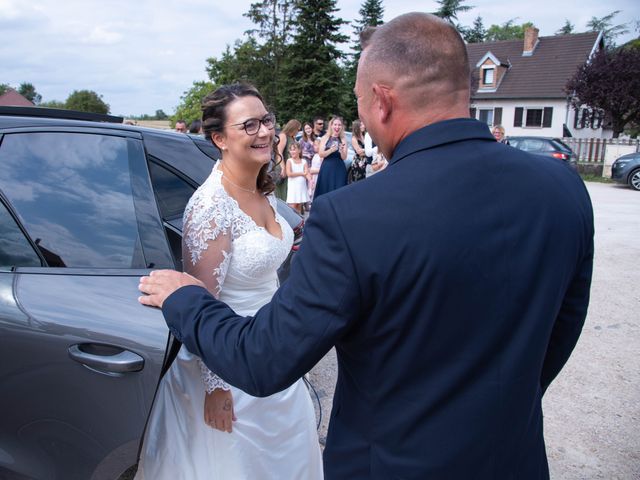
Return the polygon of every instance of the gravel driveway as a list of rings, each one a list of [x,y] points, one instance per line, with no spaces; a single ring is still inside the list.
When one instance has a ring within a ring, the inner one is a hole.
[[[594,207],[596,232],[596,249],[591,303],[582,335],[570,360],[544,397],[545,435],[552,479],[572,480],[595,479],[640,479],[640,269],[638,265],[640,257],[640,193],[618,185],[595,183],[587,183]],[[331,351],[310,373],[310,380],[321,398],[322,418],[319,435],[323,444],[325,438],[336,375],[335,352]]]

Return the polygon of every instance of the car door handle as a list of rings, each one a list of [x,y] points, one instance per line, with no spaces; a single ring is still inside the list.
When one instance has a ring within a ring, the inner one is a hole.
[[[134,372],[142,370],[144,366],[144,359],[137,354],[119,347],[111,345],[86,343],[88,344],[76,344],[68,348],[68,353],[72,359],[88,367],[102,371],[117,373],[121,373]]]

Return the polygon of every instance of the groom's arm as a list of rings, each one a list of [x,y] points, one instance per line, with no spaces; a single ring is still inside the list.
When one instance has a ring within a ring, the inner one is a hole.
[[[313,367],[333,345],[336,340],[358,316],[360,303],[359,291],[350,253],[330,200],[320,198],[314,204],[313,212],[308,221],[302,246],[293,261],[290,277],[276,293],[271,302],[260,309],[253,318],[239,316],[225,304],[217,300],[201,287],[189,286],[181,288],[167,298],[163,305],[163,313],[172,333],[224,380],[254,396],[266,396],[282,390],[293,383]]]
[[[590,288],[592,276],[594,251],[593,230],[591,230],[589,236],[585,242],[587,246],[585,255],[577,269],[566,293],[552,330],[543,365],[540,382],[543,394],[565,365],[576,345],[586,318],[590,295]]]

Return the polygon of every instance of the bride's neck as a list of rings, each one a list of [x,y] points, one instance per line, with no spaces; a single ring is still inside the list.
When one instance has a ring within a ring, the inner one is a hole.
[[[260,166],[244,165],[227,158],[220,159],[219,167],[224,175],[228,176],[233,184],[243,189],[255,189],[256,187],[258,175],[260,171]]]

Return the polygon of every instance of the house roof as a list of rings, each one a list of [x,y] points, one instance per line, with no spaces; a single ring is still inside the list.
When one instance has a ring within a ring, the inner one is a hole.
[[[477,63],[489,52],[503,64],[510,64],[510,67],[504,75],[495,91],[489,92],[476,91],[472,95],[473,100],[488,99],[533,98],[567,98],[563,89],[568,79],[574,74],[578,67],[586,61],[601,41],[599,32],[589,32],[585,33],[541,37],[531,56],[523,56],[523,39],[471,44],[467,45],[470,67],[476,79],[478,76]]]
[[[10,88],[2,95],[0,95],[0,106],[34,106],[34,104],[15,90]]]

